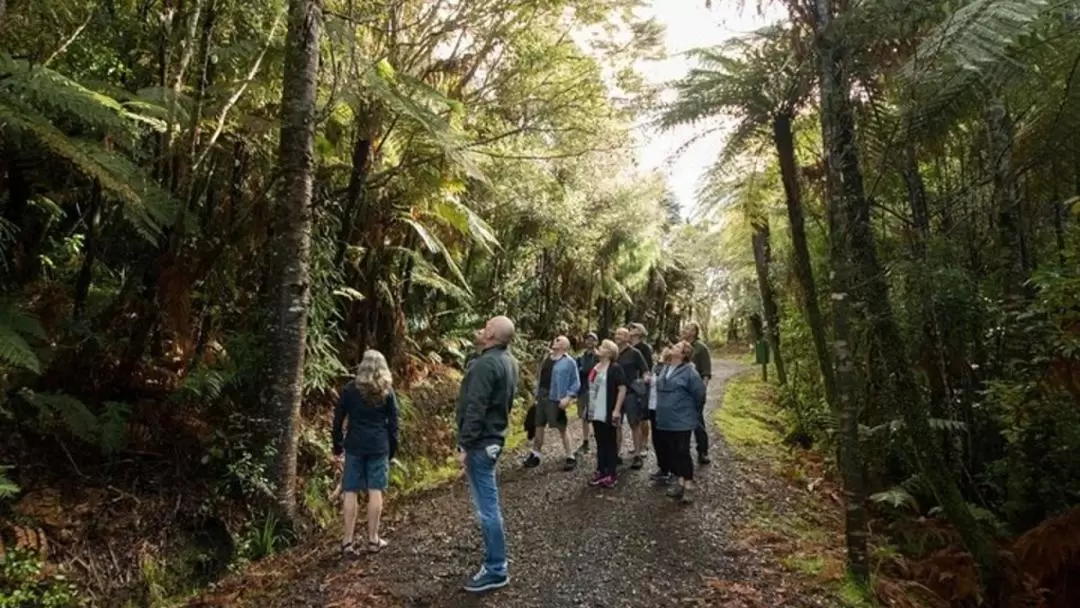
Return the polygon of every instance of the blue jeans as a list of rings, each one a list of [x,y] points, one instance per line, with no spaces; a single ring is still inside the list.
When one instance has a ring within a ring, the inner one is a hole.
[[[488,572],[497,575],[505,575],[507,571],[506,542],[496,477],[496,465],[498,454],[493,457],[483,448],[467,451],[465,462],[465,468],[473,503],[475,507],[485,545],[484,569]]]

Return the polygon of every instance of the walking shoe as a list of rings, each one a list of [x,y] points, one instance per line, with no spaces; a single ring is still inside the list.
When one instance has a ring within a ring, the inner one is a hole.
[[[580,454],[588,454],[590,451],[590,445],[589,441],[583,441],[581,445],[578,447],[577,452]]]
[[[565,459],[563,467],[563,471],[571,471],[575,469],[577,465],[577,462],[575,458],[569,457]]]
[[[669,480],[671,476],[670,474],[659,470],[649,475],[651,480],[660,484],[666,484]]]
[[[684,486],[680,485],[675,485],[669,489],[665,494],[670,498],[681,501],[685,495],[685,490]]]
[[[698,458],[698,464],[704,466],[702,465],[707,465],[711,463],[711,459],[707,453],[699,453]]]
[[[606,476],[601,473],[597,471],[589,482],[589,486],[595,487],[599,486],[605,477]]]
[[[534,453],[530,453],[524,461],[523,466],[525,468],[534,468],[540,465],[541,461],[540,457]]]
[[[489,572],[482,566],[478,573],[468,580],[463,587],[465,591],[475,593],[501,588],[506,586],[509,582],[509,577],[507,574],[497,575]]]
[[[639,453],[633,457],[631,467],[634,470],[639,470],[643,468],[644,462],[643,458]]]
[[[607,476],[600,480],[598,485],[603,488],[610,489],[615,488],[617,484],[617,479],[613,476]]]

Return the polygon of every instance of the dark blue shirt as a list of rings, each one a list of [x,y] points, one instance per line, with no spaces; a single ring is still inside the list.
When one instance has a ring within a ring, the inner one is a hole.
[[[354,382],[349,382],[344,388],[335,412],[332,435],[334,455],[340,455],[343,450],[354,456],[376,456],[386,454],[392,459],[396,453],[398,436],[398,405],[396,394],[392,391],[378,403],[372,403],[372,398],[355,386]],[[347,417],[348,422],[347,431],[343,434],[343,423]]]

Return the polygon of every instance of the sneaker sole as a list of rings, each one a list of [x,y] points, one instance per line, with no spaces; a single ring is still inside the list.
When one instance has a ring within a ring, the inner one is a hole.
[[[497,589],[507,586],[510,582],[509,577],[507,577],[499,582],[476,587],[465,586],[463,589],[467,592],[476,593]]]

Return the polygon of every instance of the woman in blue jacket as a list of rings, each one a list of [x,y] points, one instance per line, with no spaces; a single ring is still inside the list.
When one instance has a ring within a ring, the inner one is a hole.
[[[379,526],[383,505],[383,494],[387,487],[389,462],[396,454],[398,434],[398,402],[392,386],[392,376],[384,356],[376,350],[367,350],[355,378],[345,386],[335,412],[332,435],[334,456],[345,459],[342,486],[344,499],[343,508],[344,529],[343,552],[347,557],[359,553],[354,543],[354,532],[358,507],[358,492],[367,492],[367,544],[369,551],[376,552],[388,545],[379,534]],[[343,423],[348,420],[347,432],[343,434]]]
[[[669,489],[668,496],[683,502],[689,502],[693,486],[694,467],[690,449],[690,437],[698,422],[699,405],[704,402],[706,389],[703,381],[690,360],[693,350],[689,342],[681,341],[671,348],[667,365],[655,380],[657,392],[656,425],[656,448],[661,471],[671,472],[678,480],[678,484]]]

